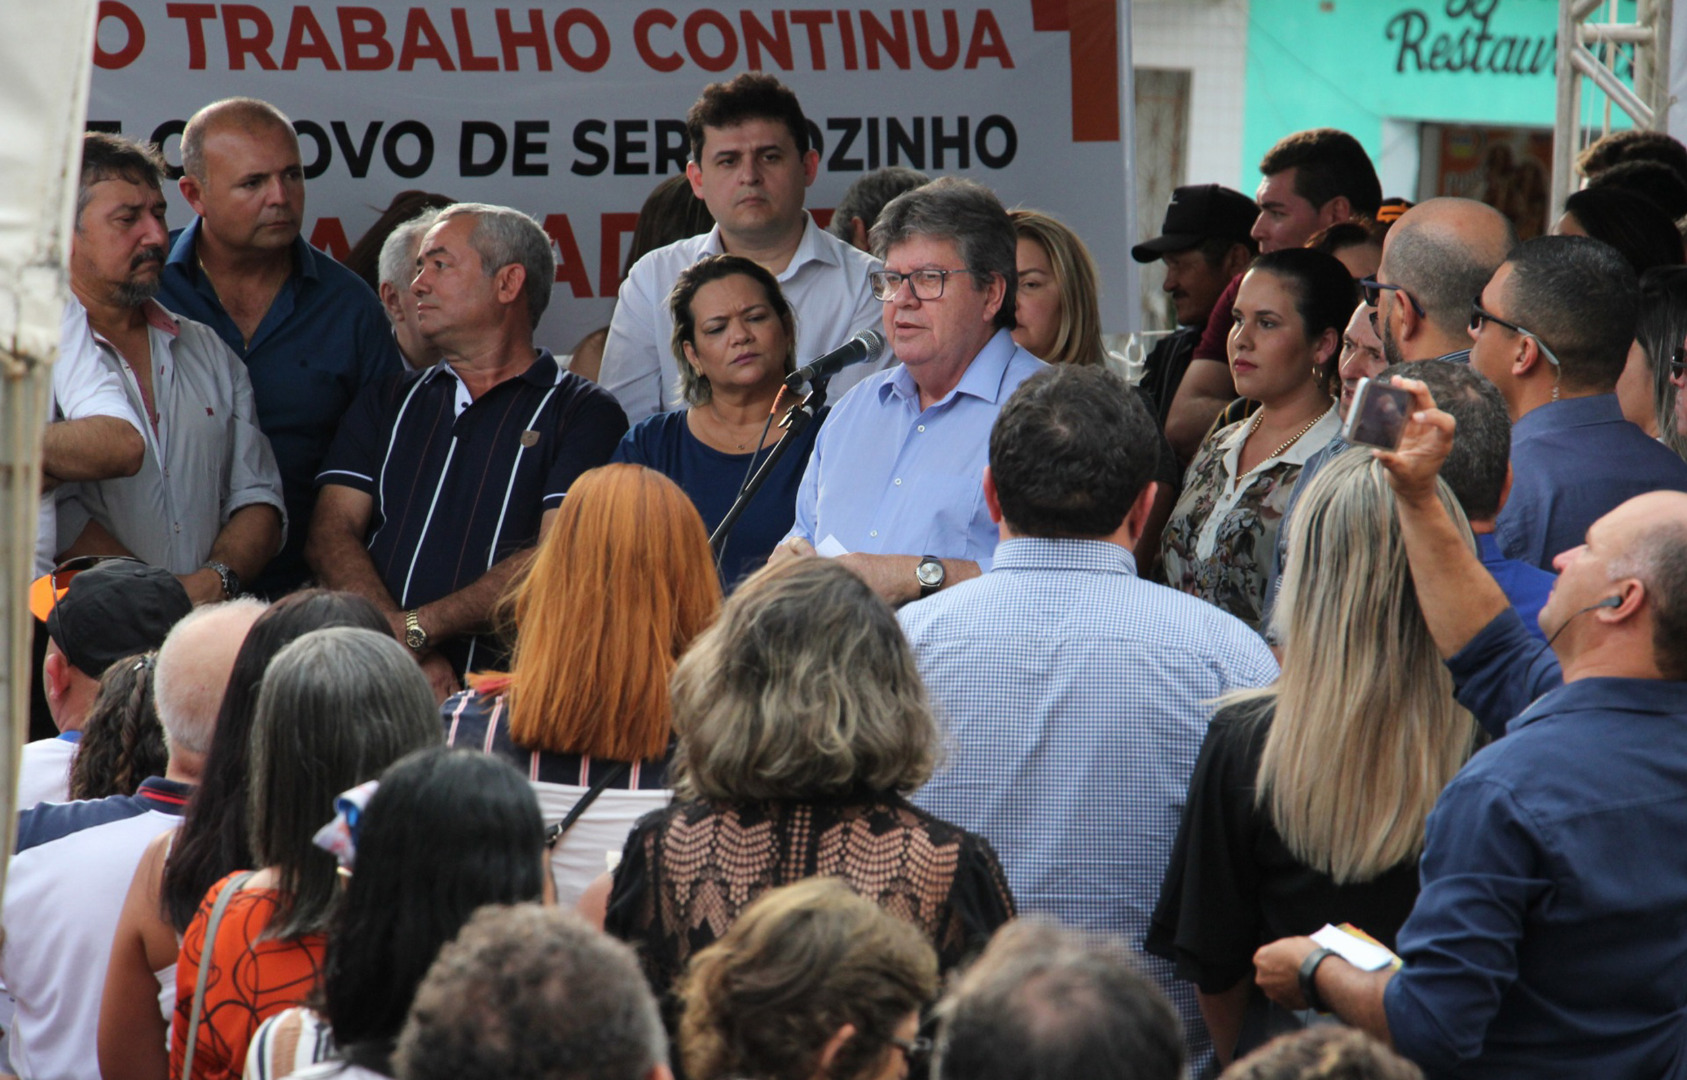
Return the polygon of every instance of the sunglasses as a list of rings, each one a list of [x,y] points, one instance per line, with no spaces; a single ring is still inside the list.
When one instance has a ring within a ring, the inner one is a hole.
[[[1381,283],[1372,278],[1363,278],[1358,281],[1361,288],[1365,304],[1372,308],[1376,308],[1382,291],[1395,291],[1405,298],[1419,318],[1426,318],[1425,311],[1419,303],[1409,292],[1399,285]]]
[[[1679,381],[1687,377],[1687,347],[1676,346],[1669,361],[1669,377],[1673,380]]]
[[[1561,367],[1559,360],[1548,346],[1534,333],[1519,325],[1488,312],[1480,304],[1480,293],[1472,300],[1469,328],[1472,332],[1479,332],[1485,322],[1492,322],[1521,336],[1533,340],[1540,351],[1555,368]]]
[[[59,600],[65,595],[71,581],[79,574],[103,563],[120,561],[139,564],[143,561],[131,556],[84,555],[65,560],[31,584],[29,592],[30,610],[36,618],[45,621]]]

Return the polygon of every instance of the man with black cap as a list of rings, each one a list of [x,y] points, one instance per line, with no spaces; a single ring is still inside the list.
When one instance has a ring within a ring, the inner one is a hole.
[[[1135,246],[1131,256],[1141,264],[1161,259],[1166,267],[1163,288],[1173,303],[1179,328],[1159,342],[1147,358],[1141,388],[1152,400],[1162,429],[1194,349],[1218,299],[1232,279],[1242,272],[1258,251],[1258,243],[1249,233],[1260,211],[1255,203],[1242,193],[1215,183],[1177,187],[1166,212],[1160,235]]]
[[[182,583],[166,570],[129,558],[99,559],[71,560],[33,585],[30,596],[32,612],[45,623],[50,639],[42,671],[43,687],[58,736],[28,743],[23,749],[18,788],[19,811],[44,801],[61,802],[67,798],[69,771],[83,724],[98,693],[99,680],[109,664],[128,656],[158,649],[173,625],[193,608]]]

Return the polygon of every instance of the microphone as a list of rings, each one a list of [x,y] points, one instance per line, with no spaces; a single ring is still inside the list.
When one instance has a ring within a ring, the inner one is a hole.
[[[1624,601],[1621,596],[1612,596],[1581,609],[1569,616],[1560,627],[1547,641],[1548,649],[1568,626],[1573,619],[1582,615],[1599,609],[1620,607]]]
[[[868,329],[860,332],[843,345],[799,368],[786,377],[785,385],[793,390],[798,390],[806,383],[828,378],[849,366],[878,359],[886,346],[885,337],[876,330]]]

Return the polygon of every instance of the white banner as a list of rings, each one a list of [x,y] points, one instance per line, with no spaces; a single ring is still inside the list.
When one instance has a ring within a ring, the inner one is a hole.
[[[772,72],[798,93],[821,153],[821,167],[807,205],[825,211],[862,172],[892,164],[972,177],[994,188],[1006,203],[1052,211],[1084,236],[1102,268],[1105,328],[1124,329],[1135,298],[1128,295],[1127,250],[1139,230],[1129,220],[1119,128],[1119,17],[1129,9],[1110,0],[1004,0],[926,7],[886,0],[868,0],[848,8],[788,7],[773,0],[739,0],[729,6],[601,0],[567,3],[538,0],[519,7],[377,0],[354,4],[271,0],[237,3],[101,0],[89,122],[161,143],[174,163],[184,120],[206,102],[230,95],[260,96],[286,111],[299,129],[307,177],[307,239],[342,256],[396,193],[410,187],[518,207],[542,221],[561,251],[556,291],[538,339],[564,352],[587,331],[607,323],[636,212],[653,185],[683,168],[688,152],[682,117],[704,85],[749,68]],[[171,225],[185,225],[192,214],[172,191]]]

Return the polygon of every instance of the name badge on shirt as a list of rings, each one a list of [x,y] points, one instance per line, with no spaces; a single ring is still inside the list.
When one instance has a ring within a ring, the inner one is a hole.
[[[521,447],[530,448],[534,446],[538,443],[540,436],[538,431],[529,429],[522,432],[519,439]]]

